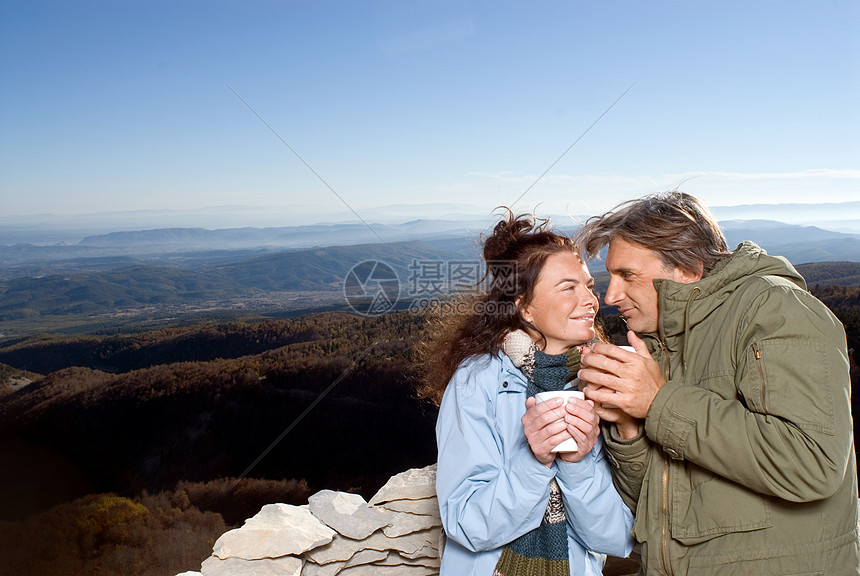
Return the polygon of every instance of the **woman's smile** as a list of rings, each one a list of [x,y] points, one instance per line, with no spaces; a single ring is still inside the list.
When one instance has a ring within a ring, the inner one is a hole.
[[[594,322],[599,303],[593,291],[594,281],[585,265],[574,252],[560,252],[548,256],[538,277],[530,302],[520,307],[523,319],[532,326],[532,336],[539,344],[543,343],[543,351],[549,354],[559,354],[574,346],[591,341],[595,335]]]

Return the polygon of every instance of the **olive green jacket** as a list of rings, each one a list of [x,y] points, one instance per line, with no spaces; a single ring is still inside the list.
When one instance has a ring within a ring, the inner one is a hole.
[[[850,401],[850,381],[844,328],[831,312],[805,289],[805,281],[785,259],[769,256],[754,243],[745,242],[701,281],[689,284],[655,279],[660,312],[658,334],[643,335],[668,380],[653,400],[639,438],[622,442],[611,425],[603,429],[618,491],[635,512],[634,535],[641,545],[643,575],[781,574],[860,575],[857,480]]]

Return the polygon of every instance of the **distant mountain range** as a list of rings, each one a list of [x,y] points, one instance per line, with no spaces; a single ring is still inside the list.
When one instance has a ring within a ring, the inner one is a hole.
[[[436,266],[439,277],[432,282],[445,282],[449,264],[481,268],[480,239],[492,222],[485,220],[450,219],[446,220],[414,220],[400,224],[352,223],[271,228],[170,228],[110,232],[85,236],[76,242],[49,245],[30,243],[0,244],[0,336],[68,328],[71,317],[83,331],[117,326],[130,317],[157,319],[186,317],[190,314],[238,313],[276,315],[323,308],[346,309],[345,280],[350,270],[363,261],[378,261],[390,266],[399,279],[401,303],[418,266]],[[753,240],[772,254],[783,255],[796,265],[819,262],[860,263],[860,235],[769,220],[722,220],[722,224],[731,248],[745,240]],[[576,226],[559,226],[558,231],[573,235]],[[591,271],[600,280],[601,264],[594,264]],[[480,273],[474,272],[471,279],[477,281]]]
[[[827,230],[812,226],[789,225],[779,222],[763,220],[720,221],[731,249],[744,240],[752,240],[764,248],[771,254],[783,256],[795,265],[814,262],[847,261],[860,262],[860,234],[848,234]]]
[[[387,243],[419,240],[424,241],[452,240],[475,241],[481,233],[488,231],[477,221],[443,221],[415,220],[395,226],[387,225],[340,224],[275,228],[245,228],[212,230],[180,228],[119,232],[89,236],[80,241],[77,246],[82,249],[99,249],[126,255],[219,250],[276,249],[295,249],[375,243]],[[789,259],[798,262],[826,260],[860,260],[860,234],[850,234],[809,226],[792,225],[770,220],[730,220],[721,222],[728,239],[734,245],[748,238],[781,254],[790,253]],[[572,234],[575,230],[575,226],[558,228]],[[812,255],[812,260],[805,259],[806,252]],[[802,244],[813,244],[807,250]]]
[[[298,307],[317,307],[344,301],[344,279],[351,268],[364,261],[382,261],[394,269],[399,278],[405,281],[414,262],[447,262],[456,252],[420,242],[332,247],[235,257],[228,261],[193,265],[145,264],[128,265],[127,261],[110,260],[114,264],[125,263],[113,269],[68,272],[41,276],[22,276],[0,282],[0,321],[5,323],[56,316],[79,315],[94,317],[100,315],[120,316],[123,311],[144,311],[153,316],[165,316],[204,310],[289,310]],[[295,294],[308,293],[296,305]]]
[[[482,272],[479,255],[462,244],[448,248],[424,242],[388,243],[273,253],[196,266],[176,266],[141,264],[105,270],[23,277],[0,281],[0,338],[76,326],[79,331],[102,331],[136,323],[207,317],[281,316],[321,309],[347,309],[356,303],[348,299],[346,279],[352,269],[360,270],[364,262],[381,262],[395,273],[393,304],[402,307],[427,297],[446,297],[455,286],[449,274],[456,268],[463,277],[459,289],[478,281]],[[851,286],[860,284],[860,265],[860,261],[811,264],[797,266],[810,282]],[[600,288],[605,289],[606,278],[601,266],[597,264],[591,267]],[[370,283],[367,288],[372,293],[379,284]]]
[[[85,237],[77,246],[125,250],[137,252],[212,249],[276,248],[291,248],[296,249],[323,246],[348,245],[372,243],[384,243],[465,237],[472,231],[478,233],[483,230],[483,222],[476,221],[424,220],[414,220],[396,225],[351,223],[271,228],[239,228],[210,230],[199,228],[178,228],[116,232]]]
[[[31,215],[0,215],[0,246],[27,243],[37,245],[76,245],[85,237],[123,231],[196,229],[215,230],[235,229],[246,235],[252,229],[289,229],[311,237],[317,230],[325,235],[329,226],[350,226],[361,234],[366,222],[386,242],[420,239],[412,236],[401,237],[401,232],[414,233],[414,222],[450,222],[452,231],[470,227],[481,231],[490,228],[497,212],[488,207],[465,203],[455,204],[424,203],[369,207],[361,207],[358,214],[346,210],[325,212],[324,216],[310,220],[285,207],[218,206],[188,210],[143,210],[62,216],[49,214]],[[860,234],[860,201],[835,203],[816,203],[754,204],[734,206],[710,206],[718,220],[773,220],[795,225],[812,226],[852,234]],[[546,214],[557,227],[580,223],[593,214]],[[367,229],[368,237],[330,243],[324,240],[325,245],[364,243],[381,241]]]
[[[819,227],[835,231],[855,234],[860,233],[860,200],[855,202],[808,204],[789,203],[783,204],[757,204],[734,206],[721,206],[713,207],[712,211],[719,221],[734,220],[759,220],[764,219],[777,221],[785,223]]]
[[[209,230],[202,228],[168,228],[112,232],[87,236],[74,243],[46,244],[24,243],[0,244],[0,279],[85,271],[109,270],[143,264],[164,265],[174,267],[197,267],[286,251],[298,251],[324,247],[380,244],[384,246],[402,242],[421,241],[455,253],[451,256],[479,255],[480,235],[489,231],[491,222],[478,220],[414,220],[396,225],[351,223],[273,228],[233,228]],[[860,233],[855,234],[768,220],[727,220],[720,222],[732,247],[744,240],[755,241],[771,253],[783,255],[794,263],[822,261],[860,261]],[[557,226],[560,231],[573,235],[576,226]],[[0,241],[3,234],[0,226]]]

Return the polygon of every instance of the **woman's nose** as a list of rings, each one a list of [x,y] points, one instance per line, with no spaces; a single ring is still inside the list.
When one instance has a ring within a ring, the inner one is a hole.
[[[585,301],[585,305],[591,304],[596,311],[599,306],[599,299],[593,288],[587,290],[587,293]]]

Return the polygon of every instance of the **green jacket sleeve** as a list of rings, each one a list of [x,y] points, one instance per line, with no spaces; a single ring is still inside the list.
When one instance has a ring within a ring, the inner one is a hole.
[[[757,492],[798,503],[829,497],[840,486],[848,465],[852,439],[848,363],[844,329],[828,309],[808,292],[774,283],[748,299],[745,306],[737,310],[736,334],[715,330],[711,338],[734,338],[733,357],[725,366],[725,374],[710,377],[734,378],[736,395],[720,395],[711,390],[706,381],[669,381],[660,389],[648,413],[645,426],[647,437],[661,445],[670,458],[684,459]],[[696,362],[695,354],[708,354],[710,350],[690,350],[690,365]]]
[[[618,437],[613,423],[604,423],[602,430],[604,444],[613,472],[613,481],[615,486],[625,503],[632,511],[636,511],[639,498],[646,471],[648,457],[651,444],[640,427],[640,433],[636,438],[624,440]]]

